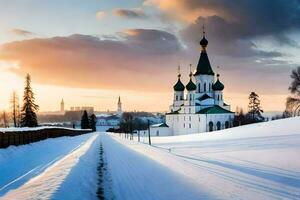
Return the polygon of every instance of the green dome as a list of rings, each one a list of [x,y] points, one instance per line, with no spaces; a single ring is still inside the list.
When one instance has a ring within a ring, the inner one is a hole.
[[[224,89],[224,85],[219,81],[219,73],[217,76],[217,81],[213,84],[212,89],[215,91],[222,91]]]
[[[183,83],[181,82],[180,77],[179,75],[177,83],[173,86],[175,92],[176,91],[184,91],[185,87]]]
[[[191,79],[190,79],[189,83],[186,85],[186,89],[189,91],[193,91],[196,90],[196,86]]]

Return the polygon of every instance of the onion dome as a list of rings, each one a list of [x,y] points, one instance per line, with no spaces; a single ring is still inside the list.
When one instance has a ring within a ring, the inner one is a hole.
[[[206,48],[208,44],[208,41],[205,37],[204,35],[201,41],[200,42],[200,46],[201,44],[202,48]]]
[[[175,92],[176,91],[184,91],[185,87],[183,83],[182,83],[180,79],[181,75],[179,73],[178,75],[178,79],[177,83],[173,86]]]
[[[192,71],[189,76],[190,76],[190,80],[186,86],[186,88],[188,91],[192,91],[196,90],[197,87],[196,86],[192,80],[192,74],[193,76]]]
[[[222,91],[224,89],[224,85],[219,81],[219,76],[221,75],[217,74],[217,81],[213,84],[212,89],[215,91]]]

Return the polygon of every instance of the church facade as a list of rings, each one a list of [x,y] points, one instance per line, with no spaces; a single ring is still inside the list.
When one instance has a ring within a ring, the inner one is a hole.
[[[166,124],[170,130],[170,135],[179,135],[197,133],[206,132],[224,129],[231,127],[234,115],[234,113],[230,111],[230,106],[224,102],[223,90],[224,86],[220,80],[220,74],[215,75],[210,63],[206,49],[208,44],[208,43],[204,33],[200,44],[202,47],[197,67],[194,73],[190,72],[189,76],[190,78],[188,83],[184,85],[181,80],[181,75],[179,71],[177,83],[174,86],[174,96],[172,105],[169,106],[169,111],[166,115]]]

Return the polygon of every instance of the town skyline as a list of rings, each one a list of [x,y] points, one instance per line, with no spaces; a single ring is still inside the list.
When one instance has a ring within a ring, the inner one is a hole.
[[[24,79],[27,73],[31,74],[33,88],[41,111],[52,111],[59,110],[59,103],[62,97],[66,103],[66,108],[77,105],[84,106],[94,106],[96,110],[115,110],[117,98],[120,94],[125,110],[154,111],[166,111],[172,99],[172,88],[177,79],[177,68],[180,64],[183,84],[188,83],[189,64],[197,65],[200,49],[199,42],[202,36],[202,25],[205,24],[206,35],[209,42],[207,51],[212,61],[212,67],[219,73],[225,86],[225,99],[231,102],[233,112],[237,106],[247,110],[249,92],[255,91],[261,98],[263,110],[268,111],[284,111],[291,71],[300,64],[299,53],[299,24],[296,23],[299,16],[293,6],[293,1],[287,6],[282,0],[275,3],[264,13],[264,3],[253,2],[246,6],[239,2],[235,7],[225,4],[206,3],[195,1],[192,5],[184,2],[163,0],[139,0],[110,2],[93,0],[88,5],[78,1],[65,1],[61,4],[57,1],[42,3],[35,0],[31,0],[24,3],[20,3],[0,1],[4,11],[0,15],[3,20],[0,24],[0,78],[4,84],[0,84],[0,109],[10,110],[9,100],[13,91],[17,92],[21,101],[23,93]],[[281,18],[282,12],[291,13],[295,12],[294,17]],[[271,18],[278,21],[275,26],[267,20]],[[247,12],[247,17],[243,16],[243,12]],[[281,15],[276,11],[281,8]]]

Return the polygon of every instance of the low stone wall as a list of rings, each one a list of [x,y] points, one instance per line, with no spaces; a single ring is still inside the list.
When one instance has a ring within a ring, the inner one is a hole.
[[[54,128],[48,128],[42,129],[44,128],[33,130],[28,130],[6,131],[0,131],[0,148],[6,148],[11,145],[16,145],[14,146],[20,145],[27,144],[47,139],[48,138],[53,138],[65,136],[76,136],[92,132],[92,130],[88,129],[80,130],[82,129],[76,129],[58,128],[52,127]]]

